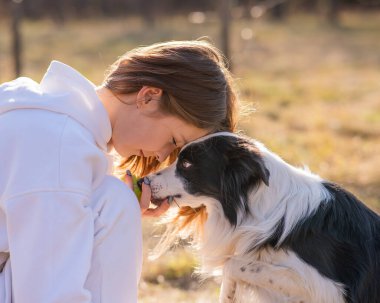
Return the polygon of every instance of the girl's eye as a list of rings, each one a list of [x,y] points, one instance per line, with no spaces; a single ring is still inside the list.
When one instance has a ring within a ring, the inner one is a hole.
[[[177,143],[174,137],[172,138],[172,142],[177,148]]]
[[[188,162],[190,161],[184,160],[182,162],[182,167],[188,169],[186,168],[190,168],[192,165],[192,163]]]

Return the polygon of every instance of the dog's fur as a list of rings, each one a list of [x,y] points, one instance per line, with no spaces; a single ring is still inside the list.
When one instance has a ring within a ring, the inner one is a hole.
[[[219,302],[297,302],[336,303],[340,302],[371,303],[380,302],[380,218],[349,192],[307,171],[293,167],[256,141],[230,133],[217,133],[197,140],[183,147],[176,162],[164,170],[148,176],[151,183],[153,201],[158,201],[173,195],[180,209],[161,242],[161,247],[168,247],[174,236],[193,237],[201,255],[203,272],[209,273],[222,269],[222,287]]]

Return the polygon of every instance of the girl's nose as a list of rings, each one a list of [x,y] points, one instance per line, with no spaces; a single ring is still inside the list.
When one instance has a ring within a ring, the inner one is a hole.
[[[165,160],[175,148],[176,147],[167,147],[165,148],[164,148],[160,151],[156,153],[156,157],[159,162],[161,162],[165,161]]]

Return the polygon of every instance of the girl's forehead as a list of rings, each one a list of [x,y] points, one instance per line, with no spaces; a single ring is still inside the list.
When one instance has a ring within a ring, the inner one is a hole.
[[[165,121],[165,125],[170,131],[175,140],[182,145],[188,144],[188,143],[198,139],[208,134],[210,130],[200,128],[188,123],[177,117],[173,116],[169,116]]]

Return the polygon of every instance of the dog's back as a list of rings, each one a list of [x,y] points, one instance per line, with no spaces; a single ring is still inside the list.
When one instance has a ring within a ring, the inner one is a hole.
[[[299,223],[282,243],[280,247],[290,249],[306,262],[314,267],[324,276],[336,282],[343,284],[345,288],[345,297],[347,302],[369,303],[380,302],[380,217],[368,208],[353,195],[345,190],[331,183],[323,183],[324,187],[331,193],[331,201],[323,201],[314,214]]]

